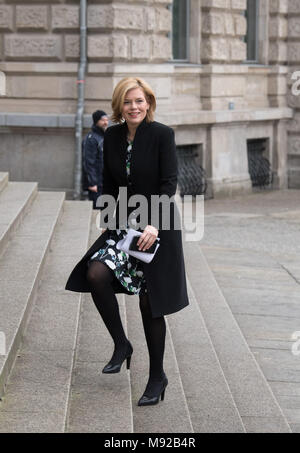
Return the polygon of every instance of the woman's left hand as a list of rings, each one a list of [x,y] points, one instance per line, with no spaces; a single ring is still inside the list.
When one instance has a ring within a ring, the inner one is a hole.
[[[158,231],[155,227],[151,225],[147,225],[139,239],[137,243],[138,246],[140,251],[144,251],[151,247],[153,243],[154,243],[158,235]]]

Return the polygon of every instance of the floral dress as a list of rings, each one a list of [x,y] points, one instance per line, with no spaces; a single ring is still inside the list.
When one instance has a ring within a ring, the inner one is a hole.
[[[142,266],[140,261],[124,252],[117,249],[117,242],[125,237],[127,233],[127,229],[109,230],[109,236],[104,247],[100,249],[90,258],[89,263],[92,261],[99,261],[107,265],[113,271],[115,276],[124,287],[128,291],[134,294],[142,294],[147,292],[146,283]],[[126,169],[127,179],[129,182],[130,176],[130,166],[132,145],[132,141],[128,140],[128,144],[126,156]]]

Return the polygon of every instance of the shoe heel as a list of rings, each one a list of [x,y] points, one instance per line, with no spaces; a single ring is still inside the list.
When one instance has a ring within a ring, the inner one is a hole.
[[[129,370],[130,369],[131,357],[130,355],[128,358],[127,356],[127,370]]]
[[[161,394],[161,401],[165,400],[164,399],[165,393],[165,389],[164,389]]]

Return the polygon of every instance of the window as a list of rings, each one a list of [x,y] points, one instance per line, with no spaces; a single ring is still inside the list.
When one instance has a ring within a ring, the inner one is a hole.
[[[202,166],[203,154],[203,146],[202,145],[182,145],[176,147],[178,164],[178,185],[181,198],[185,195],[193,195],[193,196],[205,194],[207,187],[206,173]]]
[[[267,157],[269,145],[269,139],[248,139],[247,142],[248,166],[253,188],[254,187],[263,187],[261,188],[271,187],[273,179],[273,174],[272,170],[271,165]]]
[[[189,27],[189,0],[173,0],[172,11],[172,36],[173,58],[174,60],[187,61],[189,57],[188,55]]]
[[[259,6],[259,0],[247,0],[247,8],[246,12],[247,26],[247,33],[245,39],[247,46],[247,61],[254,62],[258,62],[258,32],[259,26],[258,28]]]

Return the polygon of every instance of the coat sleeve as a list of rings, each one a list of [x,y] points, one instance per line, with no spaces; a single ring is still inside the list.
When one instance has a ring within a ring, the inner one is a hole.
[[[103,148],[103,189],[102,194],[105,195],[111,195],[116,199],[117,199],[119,190],[119,188],[115,183],[109,168],[107,159],[108,153],[107,139],[104,135]]]
[[[97,161],[98,145],[96,140],[92,137],[93,138],[88,138],[85,143],[84,157],[85,159],[85,168],[88,180],[88,182],[89,186],[93,186],[98,185],[98,180],[96,167],[97,163]]]
[[[119,189],[118,185],[115,183],[108,165],[108,160],[107,158],[109,150],[108,149],[107,139],[105,135],[104,137],[103,146],[103,177],[102,182],[103,180],[102,193],[100,197],[100,200],[102,195],[109,195],[113,196],[114,199],[117,200]],[[103,219],[101,219],[101,222],[105,222],[106,226],[109,222],[108,215],[105,215]],[[101,211],[106,208],[106,203],[103,207],[99,207]]]
[[[166,127],[160,137],[159,146],[159,196],[166,195],[170,200],[169,211],[163,211],[163,203],[159,204],[158,210],[151,214],[151,222],[158,230],[160,235],[161,231],[167,229],[173,229],[175,216],[174,205],[174,201],[173,196],[175,195],[177,186],[177,163],[175,139],[173,129]]]
[[[159,154],[160,181],[159,192],[160,195],[166,194],[170,197],[175,195],[177,186],[177,168],[176,147],[175,143],[174,132],[172,128],[167,128],[161,136]]]

